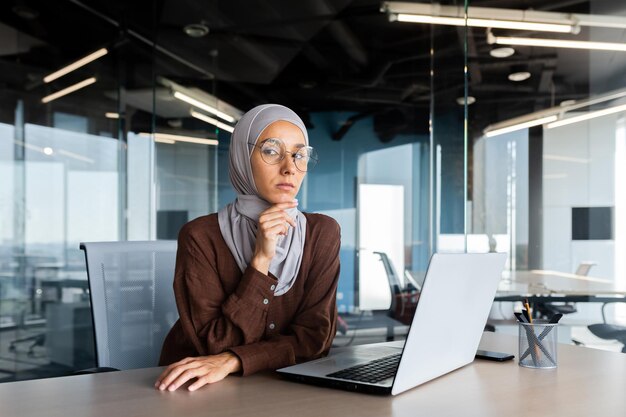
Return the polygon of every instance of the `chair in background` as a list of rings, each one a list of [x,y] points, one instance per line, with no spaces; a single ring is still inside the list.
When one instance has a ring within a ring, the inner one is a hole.
[[[602,307],[602,313],[603,323],[589,325],[588,328],[595,336],[607,340],[616,340],[624,345],[621,351],[626,354],[626,326],[608,323],[606,317],[606,308],[608,304],[623,303],[625,301],[615,301],[604,303]]]
[[[178,317],[173,290],[173,283],[177,241],[131,241],[129,242],[101,242],[81,243],[80,248],[85,252],[94,325],[97,367],[114,368],[122,370],[157,366],[163,340]]]
[[[386,253],[374,251],[372,254],[377,256],[383,266],[391,297],[391,303],[388,309],[382,310],[367,310],[368,314],[366,316],[366,310],[361,310],[360,314],[353,316],[350,315],[338,316],[337,327],[339,332],[345,336],[350,330],[353,334],[346,343],[334,345],[336,347],[341,347],[351,345],[357,336],[357,332],[361,330],[380,329],[386,329],[385,341],[394,341],[397,335],[396,328],[401,327],[406,328],[412,318],[419,295],[413,284],[403,285],[391,261]],[[411,298],[414,302],[411,306]]]
[[[387,254],[383,252],[372,252],[379,256],[380,260],[383,264],[387,277],[391,294],[391,304],[388,313],[389,316],[404,324],[410,324],[412,320],[419,297],[419,291],[411,282],[404,286],[400,278]]]

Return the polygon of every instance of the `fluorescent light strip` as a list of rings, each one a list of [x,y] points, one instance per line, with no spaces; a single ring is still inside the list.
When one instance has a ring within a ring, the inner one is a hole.
[[[169,144],[174,144],[177,142],[175,141],[170,139],[166,139],[155,137],[154,140],[155,142]]]
[[[544,154],[542,159],[550,160],[566,162],[579,163],[585,164],[590,163],[588,159],[572,157],[565,156],[559,155],[548,154]]]
[[[155,142],[165,143],[172,144],[176,142],[183,142],[216,146],[219,144],[219,141],[214,139],[208,139],[186,136],[170,134],[162,133],[156,133],[152,134],[143,132],[138,134],[140,135],[138,136],[154,138]]]
[[[105,115],[106,118],[115,119],[119,119],[120,116],[119,113],[113,112],[106,112]]]
[[[612,51],[619,51],[626,52],[626,43],[595,42],[587,41],[562,40],[552,39],[531,38],[511,37],[501,37],[492,35],[488,37],[488,43],[492,44],[526,46],[549,47],[563,48]]]
[[[540,125],[558,120],[556,115],[551,115],[553,116],[549,116],[524,122],[509,126],[485,132],[485,137],[491,137],[523,129]]]
[[[566,24],[558,24],[534,22],[512,21],[495,19],[467,18],[467,26],[474,27],[525,30],[531,30],[548,32],[567,33],[571,33],[573,29],[572,25]],[[465,18],[426,15],[408,14],[398,14],[396,19],[400,22],[435,24],[459,26],[466,26]]]
[[[234,127],[221,122],[204,114],[191,110],[190,113],[191,116],[207,123],[218,127],[219,128],[232,133],[234,131]]]
[[[547,128],[550,129],[571,124],[591,119],[624,111],[626,111],[626,104],[622,105],[616,106],[601,110],[595,111],[581,115],[569,118],[556,121],[547,125]]]
[[[78,83],[61,90],[49,95],[42,98],[41,101],[43,103],[48,103],[59,98],[69,94],[83,88],[96,82],[96,77],[92,77]]]
[[[106,48],[102,48],[86,56],[69,65],[58,70],[44,77],[43,79],[46,84],[65,75],[95,60],[107,54],[108,50]]]
[[[96,163],[94,162],[96,161],[83,155],[61,149],[57,152],[61,155],[63,155],[80,161],[92,164]]]
[[[205,103],[191,97],[178,91],[174,91],[174,97],[180,100],[188,103],[192,105],[215,115],[228,122],[234,122],[235,120],[232,116],[220,111],[209,105]]]
[[[543,175],[543,179],[546,180],[560,179],[564,179],[568,177],[568,175],[564,173],[559,173],[555,174],[547,174]]]

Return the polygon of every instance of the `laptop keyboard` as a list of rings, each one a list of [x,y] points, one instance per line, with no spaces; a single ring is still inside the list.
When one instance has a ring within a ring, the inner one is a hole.
[[[401,353],[398,353],[348,368],[326,375],[326,376],[330,377],[369,383],[376,383],[394,376],[401,357]]]

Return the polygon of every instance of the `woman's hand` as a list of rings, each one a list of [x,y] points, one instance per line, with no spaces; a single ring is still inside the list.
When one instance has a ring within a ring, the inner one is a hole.
[[[270,263],[275,255],[277,241],[279,236],[287,234],[289,226],[296,227],[294,219],[289,216],[285,210],[292,208],[297,207],[297,199],[292,202],[275,204],[260,214],[258,222],[258,229],[256,241],[255,252],[251,261],[251,265],[260,272],[264,274],[268,273]]]
[[[154,385],[156,389],[163,390],[173,391],[192,379],[196,378],[196,381],[188,387],[188,391],[194,391],[205,385],[220,381],[230,374],[241,370],[241,363],[238,357],[230,352],[225,352],[220,354],[207,356],[195,357],[188,357],[167,367],[158,378]]]

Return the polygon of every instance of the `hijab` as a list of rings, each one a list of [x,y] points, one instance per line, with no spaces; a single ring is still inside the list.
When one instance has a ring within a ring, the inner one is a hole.
[[[307,146],[308,136],[303,122],[297,114],[285,106],[274,104],[266,104],[255,107],[243,115],[236,125],[232,133],[229,151],[229,170],[230,180],[237,194],[236,200],[218,211],[218,220],[221,233],[239,268],[244,271],[252,258],[255,248],[259,215],[272,205],[268,202],[262,199],[257,190],[252,172],[251,158],[255,145],[264,129],[276,121],[286,121],[293,124],[302,131]],[[301,264],[306,232],[306,217],[296,208],[285,210],[294,220],[297,227],[289,227],[287,234],[278,238],[276,248],[276,253],[269,266],[269,270],[279,281],[273,293],[277,296],[284,294],[291,288],[296,280]]]

